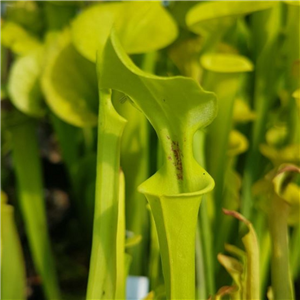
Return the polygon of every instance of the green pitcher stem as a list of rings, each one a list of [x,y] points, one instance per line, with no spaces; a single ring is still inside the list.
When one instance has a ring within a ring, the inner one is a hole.
[[[162,261],[166,287],[167,299],[195,299],[195,243],[196,231],[198,212],[201,200],[201,196],[196,196],[183,198],[179,196],[169,197],[164,197],[147,196],[149,201],[158,230],[158,234],[161,251]]]
[[[211,125],[208,132],[207,144],[208,154],[209,159],[208,168],[209,171],[215,180],[216,184],[214,195],[216,211],[215,224],[216,232],[224,217],[221,208],[223,205],[224,179],[224,174],[226,170],[227,154],[225,150],[228,148],[229,136],[232,126],[232,118],[234,101],[240,85],[240,73],[235,73],[231,74],[225,73],[215,73],[211,72],[207,77],[207,85],[209,89],[214,91],[218,95],[219,99],[218,103],[219,107],[218,114],[215,120]],[[216,254],[221,250],[218,247]]]
[[[91,127],[85,127],[81,130],[83,131],[84,145],[85,149],[85,153],[88,154],[93,152],[93,143],[94,139],[93,132],[93,128]]]
[[[265,250],[261,251],[260,252],[260,269],[261,287],[261,291],[260,296],[261,294],[261,299],[263,299],[263,297],[266,293],[268,284],[268,275],[270,268],[271,245],[271,244],[269,232],[265,232],[262,237],[260,243],[260,248]]]
[[[141,235],[143,240],[137,245],[127,250],[128,253],[132,256],[132,260],[130,268],[130,274],[138,276],[145,275],[145,269],[148,269],[145,265],[145,253],[146,253],[149,241],[149,214],[146,207],[147,203],[145,196],[137,192],[136,187],[142,182],[147,179],[148,175],[148,127],[147,120],[141,115],[139,125],[133,136],[139,140],[140,149],[135,153],[136,164],[132,165],[132,158],[135,156],[125,156],[124,160],[128,160],[122,162],[122,166],[127,179],[126,184],[127,189],[126,192],[126,198],[127,212],[126,210],[127,229],[131,231],[136,235]],[[127,119],[130,120],[130,115]],[[133,172],[134,168],[136,171]]]
[[[146,207],[146,201],[145,196],[137,192],[136,187],[148,177],[149,173],[149,126],[146,118],[137,111],[135,113],[140,115],[140,117],[138,125],[133,136],[139,140],[140,146],[138,153],[140,155],[136,155],[138,164],[138,170],[132,174],[132,162],[130,161],[124,162],[131,173],[127,183],[130,189],[126,191],[127,207],[128,207],[127,214],[127,228],[135,234],[141,234],[142,238],[141,242],[133,248],[128,249],[128,253],[132,256],[132,260],[130,270],[131,275],[144,275],[147,266],[145,264],[145,253],[148,247],[150,235],[149,234],[150,221],[148,217],[149,213]],[[145,54],[142,63],[142,69],[147,72],[154,73],[155,69],[157,54],[156,52],[150,52]],[[125,167],[124,169],[125,174],[126,176]],[[130,120],[128,126],[130,126]]]
[[[78,161],[80,159],[77,141],[73,136],[77,136],[80,129],[73,126],[63,121],[54,114],[50,112],[50,120],[53,127],[55,133],[58,139],[59,145],[61,150],[61,154],[67,170],[68,175],[70,178],[71,184],[74,185],[74,176],[72,172],[72,168]]]
[[[245,218],[253,219],[254,228],[256,228],[256,216],[253,215],[258,213],[253,211],[253,197],[251,189],[255,181],[259,180],[261,170],[262,156],[259,150],[259,144],[263,142],[266,129],[267,117],[272,106],[277,96],[276,89],[281,72],[278,67],[274,62],[278,59],[280,46],[278,35],[282,30],[281,25],[283,20],[281,10],[282,5],[278,2],[270,11],[266,11],[252,15],[250,19],[250,23],[253,27],[253,38],[256,55],[255,68],[255,72],[254,93],[253,97],[254,107],[257,117],[253,124],[251,138],[251,146],[248,152],[245,168],[246,172],[244,173],[242,190],[243,200],[241,203],[241,212]],[[267,31],[263,28],[269,23],[275,25]],[[256,229],[258,233],[260,229]]]
[[[126,282],[127,272],[126,268],[125,245],[125,180],[124,175],[122,171],[120,171],[119,178],[119,193],[118,214],[117,237],[117,241],[116,248],[117,246],[116,265],[116,290],[115,299],[126,299]]]
[[[291,239],[290,248],[291,257],[290,258],[290,263],[292,270],[293,278],[296,279],[299,273],[300,269],[300,254],[299,250],[300,238],[300,225],[298,224],[294,229]]]
[[[149,270],[150,286],[151,290],[155,290],[159,285],[162,280],[161,267],[161,262],[159,244],[157,232],[154,219],[152,214],[150,212],[150,234],[151,232],[150,245],[149,266]]]
[[[287,224],[287,220],[289,211],[289,207],[287,203],[280,199],[275,196],[272,200],[272,205],[271,210],[269,216],[269,223],[272,247],[271,268],[272,285],[274,296],[274,300],[290,300],[294,299],[294,295],[292,285],[291,274],[289,264],[288,230]]]
[[[19,237],[14,216],[14,208],[6,203],[7,199],[6,195],[1,191],[1,295],[2,299],[11,299],[26,300],[26,279],[25,262]]]
[[[42,173],[39,155],[38,142],[37,140],[35,123],[30,120],[22,124],[13,126],[11,130],[12,136],[12,141],[13,157],[18,185],[19,201],[31,252],[36,270],[41,277],[46,298],[50,300],[55,299],[60,299],[60,292],[55,267],[54,259],[52,255],[50,238],[48,234],[45,205],[43,193]]]
[[[262,106],[260,106],[260,110],[256,114],[260,116],[255,122],[253,126],[253,130],[252,145],[247,156],[245,170],[247,170],[244,175],[243,179],[242,190],[243,200],[241,203],[241,212],[245,217],[250,219],[252,212],[253,206],[253,202],[252,187],[255,181],[257,181],[259,177],[259,167],[261,163],[262,156],[259,151],[259,144],[263,139],[266,116],[268,112],[267,106],[268,104],[268,99],[260,99],[262,103],[267,103]],[[256,222],[256,218],[254,218],[254,225],[257,229]],[[258,163],[253,164],[254,161]]]
[[[203,240],[200,222],[198,220],[198,225],[196,231],[196,299],[207,299],[207,281],[206,266],[204,262]]]
[[[90,263],[90,269],[88,282],[87,299],[114,299],[116,288],[116,267],[117,251],[124,251],[124,249],[117,249],[117,226],[118,222],[119,190],[120,147],[121,137],[126,121],[120,116],[116,112],[111,102],[111,94],[109,90],[100,90],[100,95],[101,99],[99,109],[98,141],[97,160],[96,194],[95,205],[93,234],[92,251]]]
[[[206,285],[206,296],[215,294],[215,290],[214,271],[215,270],[213,253],[212,248],[211,226],[208,214],[207,198],[204,194],[203,198],[199,213],[199,217],[198,226],[201,240],[199,242],[199,246],[198,248],[202,248],[202,255],[201,260],[204,267],[206,278],[205,277]],[[198,130],[194,137],[194,152],[195,158],[202,167],[206,168],[205,150],[205,145],[206,135],[204,131]],[[199,270],[200,274],[199,275],[200,277],[201,271]],[[197,251],[197,246],[195,250]]]

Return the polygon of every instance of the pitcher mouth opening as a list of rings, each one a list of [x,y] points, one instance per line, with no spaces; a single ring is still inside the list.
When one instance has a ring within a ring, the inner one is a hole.
[[[149,180],[154,181],[155,176],[157,176],[157,172],[151,177],[138,186],[138,191],[146,196],[152,196],[160,198],[162,197],[167,198],[187,198],[191,197],[200,196],[208,193],[213,190],[215,186],[215,182],[211,175],[206,172],[205,173],[205,178],[203,174],[200,176],[206,179],[204,180],[208,183],[207,184],[201,187],[199,185],[199,190],[188,192],[177,193],[159,192],[158,188],[156,192],[154,187],[149,188]]]

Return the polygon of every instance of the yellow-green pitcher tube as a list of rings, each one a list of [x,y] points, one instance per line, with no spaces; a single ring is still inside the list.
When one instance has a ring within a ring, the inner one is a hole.
[[[119,201],[119,190],[120,180],[119,176],[120,160],[120,152],[121,138],[126,122],[115,110],[111,102],[111,91],[107,89],[99,89],[99,95],[101,99],[99,107],[99,114],[98,137],[96,190],[94,217],[93,236],[87,294],[86,299],[115,299],[117,273],[117,259],[119,251],[124,251],[124,249],[117,249],[117,241]]]
[[[165,280],[167,299],[195,299],[195,245],[198,216],[202,195],[210,190],[214,187],[214,182],[205,170],[201,169],[202,173],[195,174],[189,164],[195,162],[193,155],[192,140],[193,133],[184,135],[178,134],[176,142],[174,136],[167,136],[165,140],[164,135],[159,135],[164,151],[164,164],[162,168],[167,172],[173,171],[178,180],[177,193],[172,195],[160,194],[154,188],[157,178],[153,177],[150,184],[146,182],[139,187],[139,190],[145,194],[150,205],[156,226],[158,235],[161,254],[163,271]],[[200,184],[198,175],[203,177]],[[194,180],[197,176],[199,180]],[[194,192],[185,192],[187,191],[196,191]]]
[[[165,281],[167,295],[167,299],[195,299],[195,241],[198,213],[201,201],[201,195],[186,194],[183,198],[180,194],[172,196],[162,196],[146,195],[151,207],[155,222],[157,227],[162,259],[163,270]]]
[[[160,77],[144,72],[136,67],[124,51],[114,31],[107,43],[103,53],[99,53],[101,60],[99,64],[100,84],[102,89],[112,89],[120,91],[127,95],[136,108],[143,112],[155,130],[163,149],[163,165],[154,175],[139,186],[139,191],[145,194],[150,204],[158,233],[163,265],[163,270],[167,288],[167,299],[195,299],[195,237],[198,213],[201,200],[201,195],[212,190],[214,186],[214,181],[210,176],[196,161],[193,154],[193,138],[196,131],[208,125],[214,118],[216,114],[216,98],[213,93],[204,91],[196,82],[191,79],[182,77]]]
[[[269,228],[270,232],[272,249],[271,264],[271,271],[272,287],[274,295],[274,300],[285,299],[290,300],[294,299],[294,293],[292,283],[290,266],[288,262],[289,257],[288,238],[288,229],[287,222],[289,211],[289,205],[285,202],[275,196],[271,204],[269,216]]]

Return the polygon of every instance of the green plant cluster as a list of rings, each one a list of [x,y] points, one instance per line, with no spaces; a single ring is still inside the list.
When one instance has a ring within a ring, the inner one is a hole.
[[[29,1],[1,2],[1,109],[2,113],[1,140],[2,175],[1,216],[1,299],[30,299],[67,300],[126,299],[126,280],[128,276],[148,276],[151,290],[145,299],[174,299],[291,300],[299,298],[300,272],[300,151],[299,36],[300,6],[298,0],[287,1],[120,1]],[[52,197],[71,217],[60,217],[49,210],[49,189],[47,182],[61,175],[59,170],[47,175],[45,161],[55,166],[62,165],[68,184]],[[51,222],[56,222],[68,232],[62,242],[51,228]],[[76,250],[77,256],[68,259],[65,244]],[[42,287],[39,296],[29,290],[35,285]],[[80,262],[80,257],[85,257],[86,262]]]

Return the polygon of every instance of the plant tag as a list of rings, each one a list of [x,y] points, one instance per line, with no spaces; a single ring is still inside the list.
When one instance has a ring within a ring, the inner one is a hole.
[[[141,300],[146,297],[149,292],[149,280],[147,277],[139,276],[128,276],[127,280],[126,289],[126,299],[129,300]]]

